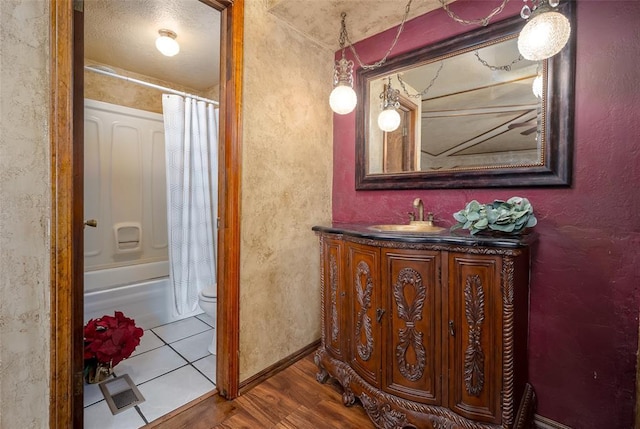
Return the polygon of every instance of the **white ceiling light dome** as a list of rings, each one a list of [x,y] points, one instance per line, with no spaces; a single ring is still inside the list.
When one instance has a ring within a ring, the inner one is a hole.
[[[159,36],[156,40],[155,44],[157,49],[164,55],[170,57],[174,56],[180,52],[180,46],[176,40],[177,34],[170,30],[164,29],[158,30]]]

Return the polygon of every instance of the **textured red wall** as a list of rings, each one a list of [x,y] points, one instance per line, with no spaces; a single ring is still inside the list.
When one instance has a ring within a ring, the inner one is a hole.
[[[337,223],[405,223],[414,197],[422,197],[426,210],[434,212],[440,224],[453,225],[452,214],[474,198],[484,203],[517,195],[527,197],[532,203],[539,221],[537,228],[540,238],[534,257],[531,287],[529,358],[530,380],[538,394],[538,414],[578,429],[632,428],[635,384],[635,354],[638,343],[638,319],[640,275],[640,86],[640,1],[597,1],[579,0],[577,6],[577,45],[574,170],[572,187],[565,189],[532,188],[392,191],[355,191],[355,114],[334,116],[334,155],[333,220]],[[393,55],[470,30],[449,19],[442,11],[438,10],[408,22]],[[365,63],[378,60],[388,48],[395,34],[394,28],[356,44],[358,52]],[[465,18],[484,16],[498,1],[459,0],[451,6]],[[500,19],[517,14],[522,2],[510,2]]]

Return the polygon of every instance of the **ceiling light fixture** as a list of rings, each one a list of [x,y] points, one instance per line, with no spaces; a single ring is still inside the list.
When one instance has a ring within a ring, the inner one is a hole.
[[[160,29],[158,32],[160,36],[156,39],[155,44],[157,49],[164,55],[170,57],[174,56],[180,52],[180,46],[176,40],[177,34],[170,30],[164,29]]]
[[[527,5],[523,6],[521,13],[521,18],[529,20],[523,29],[522,29],[518,38],[518,48],[523,57],[529,60],[538,61],[546,59],[560,52],[567,43],[570,36],[571,30],[569,20],[561,13],[555,9],[559,4],[559,0],[532,0],[532,9]]]
[[[378,117],[377,122],[380,129],[385,132],[391,132],[396,130],[399,126],[401,122],[401,118],[400,115],[396,109],[400,107],[399,98],[399,90],[393,89],[391,85],[391,77],[389,77],[388,82],[380,96],[382,100],[382,111]]]
[[[340,47],[342,55],[340,60],[335,61],[334,70],[334,77],[333,81],[334,87],[330,95],[329,101],[331,108],[335,113],[344,115],[353,111],[357,103],[357,96],[353,88],[353,70],[354,62],[345,58],[345,45],[347,42],[350,50],[361,68],[369,70],[378,68],[384,64],[388,56],[395,46],[402,31],[410,10],[411,0],[409,0],[405,8],[405,13],[394,40],[382,59],[372,64],[363,64],[350,39],[346,27],[346,13],[341,12],[341,28],[339,38]]]

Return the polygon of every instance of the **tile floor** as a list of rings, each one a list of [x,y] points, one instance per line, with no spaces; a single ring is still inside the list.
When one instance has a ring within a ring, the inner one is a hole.
[[[207,349],[213,335],[212,322],[208,316],[202,314],[145,331],[140,344],[130,358],[123,361],[114,368],[115,377],[127,373],[137,386],[145,401],[116,415],[111,413],[98,384],[84,384],[84,429],[120,429],[139,428],[197,398],[215,388],[216,356],[209,353]]]

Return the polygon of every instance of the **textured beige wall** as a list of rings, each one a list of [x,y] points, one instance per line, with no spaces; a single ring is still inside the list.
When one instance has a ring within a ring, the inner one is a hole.
[[[84,76],[84,94],[86,98],[162,114],[162,91],[93,72],[85,69]],[[195,90],[184,86],[135,73],[116,67],[105,65],[120,75],[171,88],[180,91],[212,99],[217,101],[219,87],[215,86],[204,91]],[[84,61],[86,65],[104,65],[88,59]]]
[[[241,378],[247,378],[319,338],[319,273],[317,241],[310,229],[312,225],[327,223],[331,218],[331,115],[326,102],[330,88],[333,54],[317,47],[267,13],[261,0],[248,0],[246,6],[243,164],[241,310]],[[0,428],[48,428],[49,352],[49,238],[47,232],[50,209],[49,161],[49,2],[45,0],[0,0],[0,273]]]
[[[266,11],[264,0],[246,0],[245,7],[242,197],[241,241],[240,366],[241,379],[245,379],[320,338],[319,254],[317,240],[311,229],[312,225],[329,223],[331,218],[332,142],[332,116],[328,104],[332,75],[333,53],[317,46]]]
[[[0,428],[48,428],[49,350],[49,262],[47,226],[50,212],[48,118],[49,105],[48,48],[49,0],[0,0],[0,284]]]

